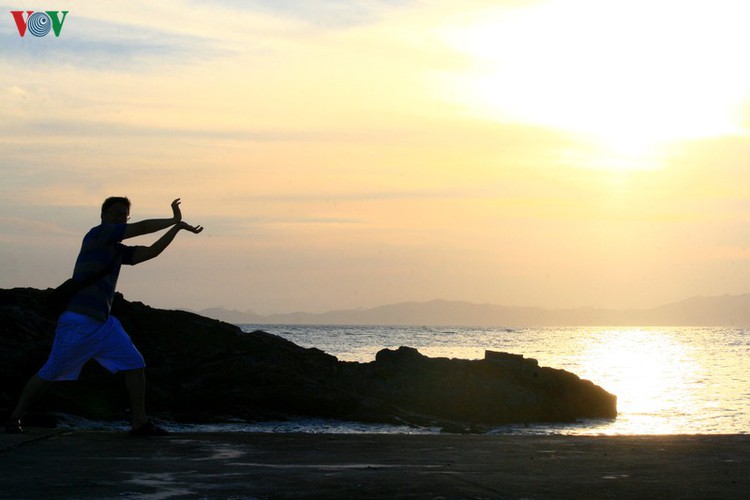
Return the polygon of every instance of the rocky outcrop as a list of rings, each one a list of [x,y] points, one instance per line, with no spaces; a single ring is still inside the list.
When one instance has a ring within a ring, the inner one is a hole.
[[[479,429],[488,426],[510,423],[570,421],[580,418],[615,418],[616,398],[601,388],[566,371],[538,366],[537,361],[510,354],[487,352],[484,360],[429,358],[408,347],[378,352],[375,360],[368,363],[343,362],[319,350],[303,348],[277,336],[260,331],[244,333],[238,327],[187,312],[161,310],[117,297],[113,310],[147,361],[149,413],[178,421],[202,422],[243,419],[253,421],[296,415],[419,425],[439,425],[452,430]],[[0,290],[0,410],[12,407],[26,380],[43,364],[52,342],[55,319],[44,312],[39,303],[45,292],[33,289]],[[55,383],[36,406],[39,411],[60,411],[97,419],[122,418],[128,405],[124,388],[96,363],[87,364],[78,382]]]

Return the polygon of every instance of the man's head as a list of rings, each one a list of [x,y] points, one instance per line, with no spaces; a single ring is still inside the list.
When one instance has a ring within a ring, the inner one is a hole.
[[[101,219],[103,223],[117,224],[118,223],[126,223],[129,217],[130,208],[131,204],[129,199],[125,197],[108,197],[102,205],[101,214]]]

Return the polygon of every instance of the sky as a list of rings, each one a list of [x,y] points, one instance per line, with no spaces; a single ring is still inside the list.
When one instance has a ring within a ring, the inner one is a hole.
[[[118,286],[125,296],[157,307],[199,309],[217,306],[262,314],[374,307],[403,301],[458,300],[512,306],[642,308],[699,296],[750,293],[750,67],[748,63],[750,3],[739,1],[464,0],[460,1],[354,0],[350,1],[172,0],[161,1],[9,0],[0,15],[0,287],[52,287],[70,276],[83,233],[99,222],[99,207],[106,196],[124,195],[132,199],[131,220],[169,216],[171,200],[181,198],[185,221],[207,228],[199,235],[182,232],[161,257],[122,271]],[[10,10],[68,10],[58,36],[21,36]],[[150,234],[126,243],[148,245],[159,236]]]

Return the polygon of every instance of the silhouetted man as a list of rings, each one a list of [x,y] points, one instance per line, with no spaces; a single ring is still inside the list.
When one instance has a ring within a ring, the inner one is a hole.
[[[9,432],[22,432],[21,419],[28,407],[38,397],[49,382],[77,379],[84,364],[93,358],[111,373],[123,371],[132,409],[131,434],[150,436],[168,433],[147,419],[145,408],[145,364],[142,356],[132,343],[119,321],[110,313],[121,265],[135,265],[158,256],[172,242],[179,231],[184,230],[197,234],[204,229],[200,226],[192,226],[182,221],[179,198],[171,203],[173,218],[149,219],[129,224],[130,202],[126,197],[110,197],[104,201],[101,210],[101,224],[91,229],[85,236],[75,265],[73,278],[82,281],[100,271],[108,269],[105,275],[73,296],[58,320],[52,349],[45,365],[28,381],[6,426]],[[163,230],[170,229],[150,246],[129,246],[122,244],[122,240]]]

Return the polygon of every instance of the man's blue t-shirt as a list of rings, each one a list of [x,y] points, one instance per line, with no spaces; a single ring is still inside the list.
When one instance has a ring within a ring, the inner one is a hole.
[[[120,243],[124,236],[126,224],[102,224],[91,229],[83,239],[81,249],[75,265],[73,279],[83,280],[113,263],[111,271],[95,283],[75,294],[68,304],[66,310],[83,314],[105,322],[109,317],[121,264],[133,265],[132,257],[135,247],[127,246]]]

